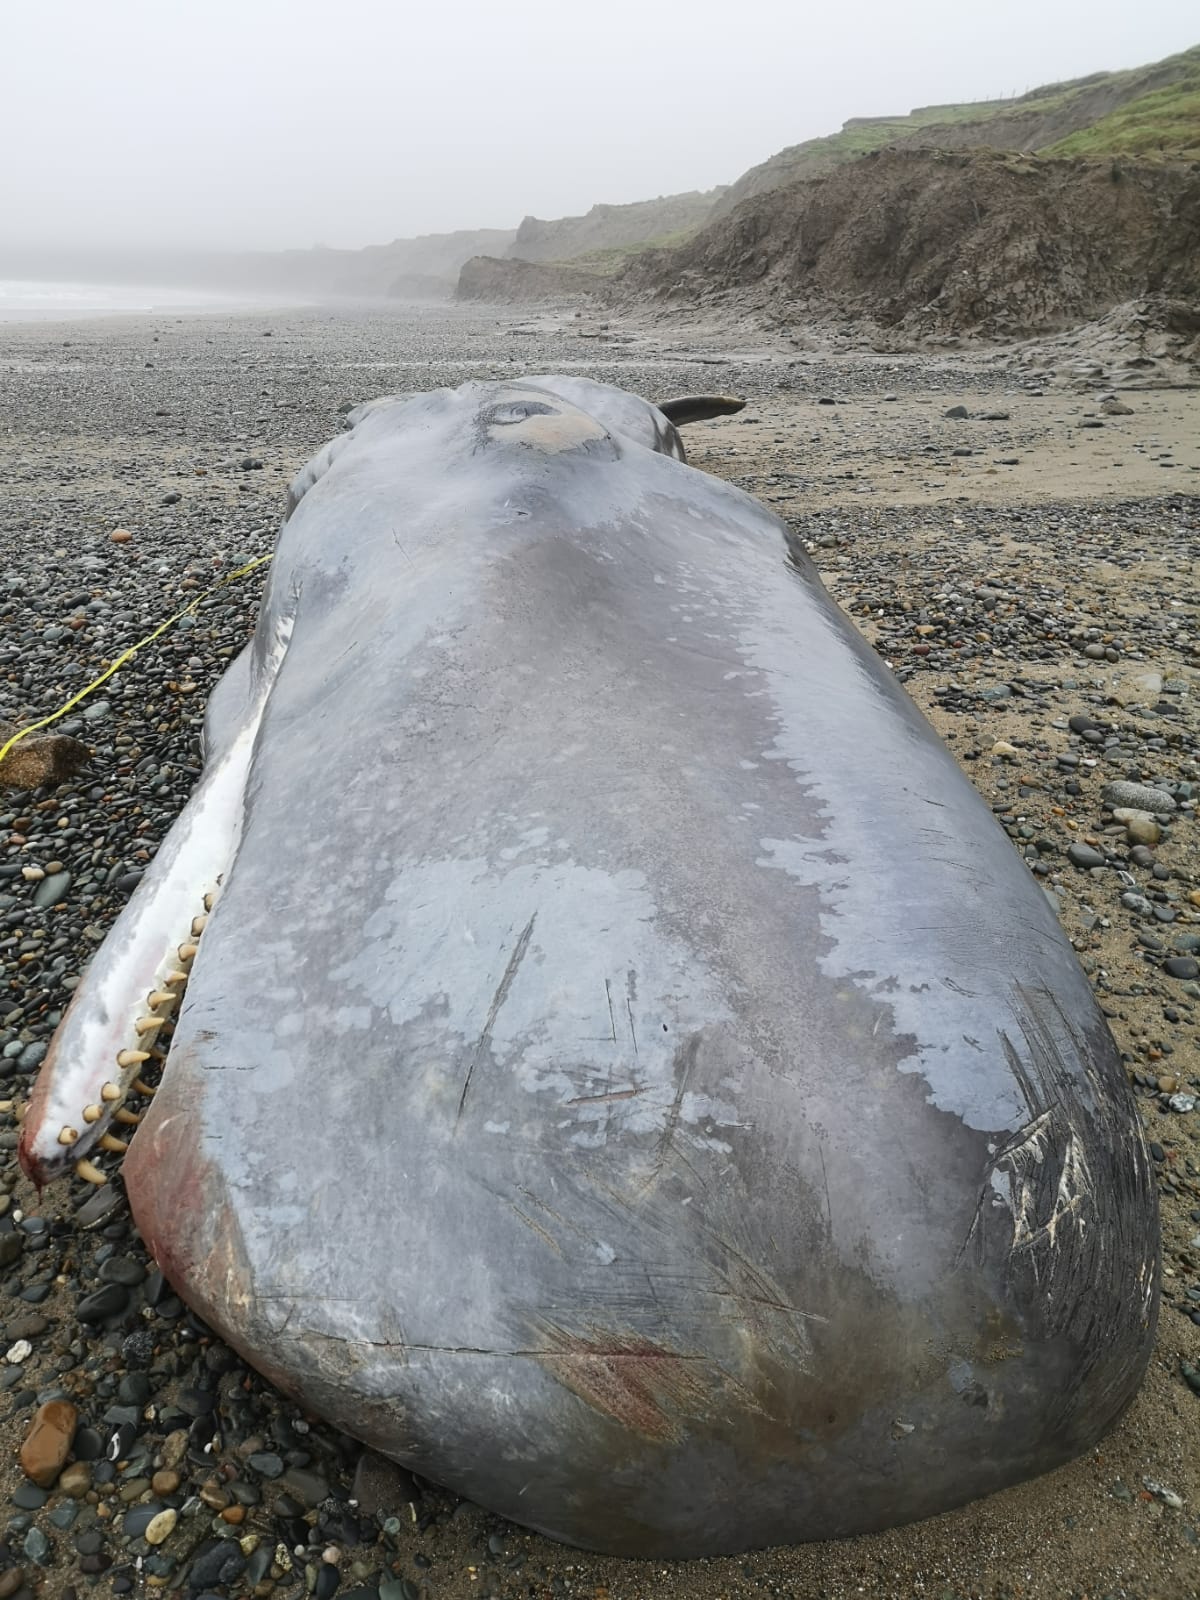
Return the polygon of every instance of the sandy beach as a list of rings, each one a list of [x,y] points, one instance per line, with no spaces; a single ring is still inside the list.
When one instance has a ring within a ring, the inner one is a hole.
[[[347,405],[383,393],[537,372],[578,372],[655,397],[716,390],[747,395],[744,413],[688,430],[690,459],[760,497],[799,533],[835,597],[935,724],[1052,899],[1111,1024],[1152,1142],[1162,1195],[1164,1299],[1154,1358],[1139,1398],[1099,1451],[1050,1475],[922,1524],[857,1539],[675,1565],[611,1561],[559,1547],[376,1461],[281,1398],[188,1315],[149,1261],[116,1183],[102,1209],[82,1181],[34,1193],[15,1165],[16,1113],[74,984],[194,782],[203,698],[254,624],[256,581],[238,583],[123,672],[69,726],[94,749],[92,770],[57,791],[0,795],[0,1318],[0,1492],[8,1502],[0,1560],[0,1596],[239,1595],[402,1600],[786,1597],[955,1600],[1185,1600],[1200,1594],[1200,1396],[1183,1371],[1200,1367],[1200,990],[1189,965],[1200,935],[1200,390],[1144,387],[1105,401],[1102,381],[1028,370],[1013,352],[803,356],[739,335],[496,311],[398,307],[0,324],[0,720],[44,716],[118,651],[228,571],[271,548],[291,476],[339,426]],[[16,1460],[37,1405],[60,1392],[80,1411],[73,1477],[31,1495]],[[1179,807],[1151,845],[1134,845],[1102,801],[1104,784],[1123,778],[1174,785]],[[148,1509],[178,1513],[162,1545],[145,1544]],[[1100,852],[1101,866],[1077,867],[1065,852],[1079,842]]]

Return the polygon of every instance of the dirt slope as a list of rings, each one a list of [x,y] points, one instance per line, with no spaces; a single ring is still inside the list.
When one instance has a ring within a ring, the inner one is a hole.
[[[460,272],[455,298],[464,301],[474,300],[495,303],[540,303],[580,295],[594,295],[609,288],[606,279],[563,263],[545,264],[480,255],[467,260]]]
[[[635,257],[619,282],[623,303],[719,304],[788,321],[834,311],[915,336],[1017,337],[1087,321],[1134,297],[1155,293],[1193,303],[1200,299],[1200,165],[1052,161],[988,151],[952,152],[893,149],[865,157],[849,168],[752,198],[678,249]]]

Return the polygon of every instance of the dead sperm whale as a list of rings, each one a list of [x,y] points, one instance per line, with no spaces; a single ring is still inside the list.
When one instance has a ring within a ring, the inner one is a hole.
[[[373,1446],[501,1514],[578,1545],[630,1555],[689,1556],[866,1531],[931,1514],[1059,1464],[1097,1441],[1137,1390],[1156,1323],[1157,1214],[1148,1154],[1111,1037],[1045,898],[940,740],[836,607],[780,522],[743,493],[687,466],[666,409],[582,379],[543,378],[442,391],[366,407],[296,480],[254,642],[211,695],[203,779],[93,963],[57,1036],[23,1127],[20,1159],[39,1182],[78,1162],[95,1179],[171,1040],[158,1088],[123,1165],[142,1235],[185,1300],[284,1390]]]

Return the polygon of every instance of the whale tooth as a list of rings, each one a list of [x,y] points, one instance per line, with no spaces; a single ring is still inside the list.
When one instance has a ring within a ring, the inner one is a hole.
[[[110,1134],[106,1133],[101,1135],[97,1142],[99,1148],[112,1153],[125,1153],[128,1148],[127,1143]]]
[[[75,1170],[78,1176],[93,1184],[100,1186],[107,1184],[108,1180],[106,1176],[97,1166],[87,1159],[82,1159],[76,1163]]]
[[[99,1120],[103,1113],[103,1108],[97,1104],[88,1104],[83,1109],[82,1116],[84,1121],[89,1124],[94,1123]]]
[[[151,992],[146,1002],[152,1011],[163,1006],[173,1005],[178,997],[171,989],[163,989]]]
[[[178,988],[186,984],[189,976],[188,973],[178,970],[172,970],[163,980],[164,987],[169,988]]]
[[[207,913],[193,919],[191,926],[191,931],[193,938],[199,938],[203,932],[207,924]]]
[[[182,965],[189,963],[194,959],[197,952],[197,944],[188,942],[180,945],[177,951],[177,955]]]
[[[146,1016],[136,1019],[134,1025],[135,1030],[140,1037],[155,1032],[162,1027],[167,1019],[157,1016]]]
[[[215,898],[212,892],[205,894],[203,901],[204,909],[206,913],[211,912]]]
[[[134,1091],[146,1096],[153,1096],[156,1091],[154,1087],[148,1085],[141,1079],[139,1078],[134,1080],[132,1087]]]
[[[137,1050],[124,1050],[118,1053],[116,1060],[118,1066],[124,1069],[137,1066],[150,1058],[149,1052]]]
[[[122,1091],[116,1083],[107,1082],[102,1085],[101,1092],[101,1101],[110,1104],[122,1098]]]
[[[78,1130],[68,1126],[64,1126],[61,1130],[58,1136],[58,1144],[65,1146],[72,1145],[77,1142],[80,1136]]]
[[[114,1114],[113,1120],[118,1123],[129,1126],[140,1126],[141,1116],[123,1107],[117,1110]]]

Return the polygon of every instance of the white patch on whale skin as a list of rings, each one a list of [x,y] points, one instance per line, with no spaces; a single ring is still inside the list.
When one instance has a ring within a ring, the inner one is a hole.
[[[978,1052],[969,1073],[963,1070],[962,1037],[997,1040],[997,1018],[1017,1020],[1013,1033],[1023,1054],[1019,987],[1066,996],[1087,986],[1040,895],[1011,896],[1011,846],[984,811],[955,794],[949,814],[937,797],[942,785],[966,785],[949,752],[932,742],[919,720],[879,703],[888,692],[849,657],[836,619],[808,607],[804,672],[795,671],[795,611],[789,595],[774,584],[758,585],[755,569],[732,560],[708,571],[744,663],[760,674],[777,735],[759,759],[786,765],[810,796],[816,820],[811,835],[760,839],[760,868],[780,871],[819,894],[819,927],[828,944],[814,956],[824,975],[846,980],[890,1011],[890,1032],[909,1049],[897,1069],[924,1077],[930,1102],[982,1132],[1020,1128],[1031,1109],[1001,1047]],[[1055,1036],[1066,1070],[1075,1075],[1073,1044]],[[896,839],[912,841],[902,858],[892,846]],[[877,717],[864,738],[862,722]]]
[[[705,1084],[727,1083],[733,1096],[741,1046],[734,1045],[733,1015],[722,995],[720,981],[689,946],[664,929],[641,872],[588,869],[570,861],[496,864],[482,859],[402,862],[382,904],[366,919],[360,951],[330,972],[333,982],[369,996],[398,1030],[434,1011],[439,1042],[426,1067],[414,1067],[414,1088],[452,1114],[465,1092],[465,1107],[495,1099],[494,1073],[504,1073],[504,1112],[513,1112],[510,1084],[528,1091],[529,1108],[512,1121],[515,1136],[533,1136],[543,1116],[533,1097],[552,1094],[578,1148],[597,1147],[618,1136],[679,1136],[695,1147],[727,1154],[721,1130],[746,1125],[731,1101],[705,1092]],[[468,1087],[460,1064],[487,1056]],[[688,1083],[687,1049],[698,1052],[697,1083]],[[479,950],[493,951],[491,962],[480,962]]]
[[[949,1061],[942,1090],[939,1058],[947,1052],[944,1044],[928,1042],[938,1012],[929,991],[931,968],[928,950],[911,934],[929,909],[920,903],[898,907],[895,920],[887,911],[888,894],[879,887],[887,878],[885,827],[872,828],[852,818],[842,818],[831,825],[832,840],[761,839],[761,866],[787,872],[795,881],[820,889],[822,899],[821,928],[830,938],[830,950],[817,960],[830,977],[852,977],[856,985],[892,1010],[894,1032],[912,1038],[914,1063],[900,1062],[901,1070],[918,1071],[930,1082],[933,1103],[967,1116],[970,1125],[987,1131],[1019,1125],[1029,1113],[1019,1086],[999,1056],[991,1073],[983,1057],[965,1095],[951,1105],[960,1071],[958,1060]],[[995,1033],[996,993],[990,982],[974,994],[955,993],[956,1028],[981,1038]],[[909,924],[910,936],[906,940],[892,920]],[[986,901],[986,878],[981,868],[981,897]],[[851,844],[850,833],[861,834],[861,852],[858,840]]]

